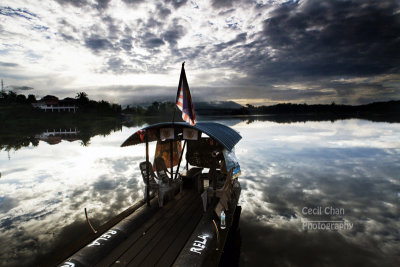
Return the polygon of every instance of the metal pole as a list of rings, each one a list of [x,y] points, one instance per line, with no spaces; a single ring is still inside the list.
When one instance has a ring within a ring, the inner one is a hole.
[[[213,195],[213,202],[216,202],[217,197],[216,199],[217,180],[217,175],[216,170],[217,160],[216,158],[219,153],[217,151],[213,151],[211,156],[212,156],[211,164],[209,174],[209,179],[212,179]]]
[[[146,194],[147,206],[151,207],[150,206],[150,198],[149,193],[150,189],[149,178],[150,180],[149,160],[149,153],[148,136],[146,132],[145,136],[146,146],[146,173],[147,187]]]
[[[175,141],[171,139],[170,142],[170,165],[171,171],[170,169],[171,175],[171,182],[173,178],[173,141]]]
[[[178,174],[182,158],[183,154],[186,144],[186,140],[185,140],[181,155],[180,156],[177,169],[176,172],[174,180],[175,179],[176,179]]]
[[[172,124],[174,124],[175,118],[175,114],[177,107],[175,102],[174,112],[173,113]]]

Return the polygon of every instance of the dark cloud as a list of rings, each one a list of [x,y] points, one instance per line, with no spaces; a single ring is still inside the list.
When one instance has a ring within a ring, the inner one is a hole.
[[[166,3],[171,3],[175,9],[177,9],[186,4],[187,2],[187,0],[165,0]]]
[[[27,86],[18,86],[10,85],[12,86],[8,86],[11,90],[18,91],[22,91],[33,90],[34,88]]]
[[[37,31],[44,32],[48,30],[49,28],[49,27],[42,25],[34,25],[32,28],[32,29]]]
[[[146,48],[151,49],[159,47],[165,44],[164,40],[152,33],[148,32],[143,36],[142,45]]]
[[[116,56],[108,59],[105,68],[101,71],[102,73],[111,72],[116,74],[133,73],[139,73],[143,72],[143,70],[137,67],[135,67],[135,61],[130,62],[126,62],[121,58]]]
[[[148,48],[153,48],[161,46],[166,43],[160,38],[154,37],[150,37],[152,38],[147,38],[144,42],[145,46]]]
[[[171,10],[169,8],[162,6],[164,5],[158,4],[156,8],[158,13],[158,16],[161,18],[166,18],[171,14]]]
[[[107,39],[99,36],[97,35],[93,35],[86,39],[85,40],[85,46],[95,52],[99,52],[101,50],[105,50],[113,48],[113,46],[111,42]]]
[[[122,34],[120,30],[120,25],[118,25],[122,22],[117,21],[119,20],[110,16],[104,16],[102,20],[106,25],[107,26],[108,36],[111,39],[119,39]]]
[[[109,69],[110,69],[115,72],[120,72],[121,68],[123,65],[123,60],[120,58],[112,58],[108,60],[108,65]]]
[[[1,62],[0,60],[0,66],[7,67],[17,67],[18,65],[19,64],[8,62]]]
[[[145,2],[145,0],[121,0],[124,2],[128,4],[130,4],[134,5],[139,4]]]
[[[82,7],[88,5],[88,1],[86,0],[55,0],[62,5],[71,5],[77,7]]]
[[[247,38],[247,33],[241,33],[236,36],[236,38],[228,42],[224,42],[219,44],[216,44],[215,47],[216,52],[218,52],[225,49],[225,48],[230,47],[236,45],[236,44],[241,42],[245,42]]]
[[[72,32],[77,33],[79,32],[77,28],[68,21],[65,19],[61,19],[57,22],[60,24],[60,31],[67,30]]]
[[[69,41],[73,41],[75,42],[79,40],[70,35],[65,33],[60,33],[60,36],[64,39],[62,40]]]
[[[79,42],[79,30],[73,25],[68,21],[65,19],[60,19],[58,22],[58,34],[64,41],[73,42]]]
[[[400,12],[400,2],[392,0],[380,1],[346,1],[333,1],[325,2],[311,0],[298,3],[297,1],[288,2],[279,6],[269,13],[269,18],[263,21],[263,30],[252,35],[244,31],[231,41],[206,46],[201,54],[212,54],[213,58],[197,58],[196,62],[203,68],[223,68],[228,67],[246,73],[246,77],[235,80],[235,85],[247,87],[246,94],[239,90],[235,92],[235,96],[246,98],[259,97],[272,98],[276,100],[304,100],[320,96],[339,100],[343,102],[368,101],[375,97],[383,101],[398,97],[397,89],[393,82],[397,78],[389,76],[400,73]],[[363,82],[358,81],[343,83],[331,81],[342,77],[349,79],[353,77],[369,77],[385,75],[390,82],[374,82],[370,79]],[[291,90],[290,83],[310,85],[307,90]],[[287,84],[285,91],[274,88],[275,84]],[[367,91],[370,99],[361,100],[361,95]],[[184,56],[183,49],[173,52],[177,55]],[[231,28],[239,29],[233,20]],[[334,89],[334,91],[321,90],[327,88]]]
[[[206,47],[205,45],[199,45],[201,46],[191,47],[187,47],[179,49],[172,49],[171,51],[174,56],[178,57],[176,61],[177,62],[179,62],[187,60],[193,60],[197,58],[202,55],[202,52],[205,51]]]
[[[181,25],[177,24],[178,23],[174,20],[171,27],[162,34],[162,38],[172,46],[176,46],[178,40],[183,37],[186,33],[186,29]]]
[[[30,10],[18,8],[16,9],[9,7],[0,7],[0,15],[15,17],[20,17],[29,20],[31,20],[38,17],[35,13],[28,11]]]
[[[235,2],[239,2],[239,0],[212,0],[211,3],[212,1],[212,6],[215,8],[225,8],[232,7]]]
[[[68,30],[73,31],[71,32],[77,33],[78,31],[79,30],[68,21],[64,18],[58,21],[61,26],[63,29],[68,28]]]
[[[133,38],[129,36],[130,37],[127,37],[123,39],[121,39],[119,44],[125,51],[129,52],[132,48],[133,47],[132,44]]]
[[[164,22],[158,20],[153,18],[154,17],[150,17],[147,21],[145,25],[145,28],[148,29],[158,28],[164,25]]]
[[[257,60],[255,74],[276,75],[284,78],[301,75],[312,76],[355,75],[368,75],[398,72],[400,64],[400,38],[400,14],[393,12],[399,8],[399,2],[393,1],[364,1],[362,5],[357,1],[336,1],[324,2],[311,0],[301,4],[284,5],[272,12],[272,17],[264,21],[262,34],[256,46],[259,50],[268,47],[275,49],[275,53],[260,53],[261,61]]]
[[[96,5],[98,9],[106,9],[111,0],[96,0],[97,4],[98,5]]]
[[[102,95],[101,92],[109,92],[111,91],[119,95],[121,100],[119,103],[123,105],[128,105],[142,103],[151,103],[155,101],[174,101],[174,94],[171,94],[171,92],[176,92],[175,86],[171,87],[165,86],[152,86],[115,86],[95,87],[98,89],[99,95],[95,95],[93,96],[99,99],[104,99],[105,95]],[[139,72],[139,70],[136,71]]]

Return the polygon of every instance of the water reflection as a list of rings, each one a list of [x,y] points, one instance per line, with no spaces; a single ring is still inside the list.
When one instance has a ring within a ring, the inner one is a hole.
[[[241,227],[243,238],[241,263],[251,265],[259,264],[277,266],[295,265],[306,266],[352,266],[359,264],[366,266],[397,266],[400,259],[399,239],[400,215],[398,193],[400,189],[400,165],[399,161],[400,141],[397,137],[400,129],[400,124],[375,123],[355,120],[333,122],[313,122],[285,125],[268,122],[259,122],[248,125],[243,123],[235,126],[245,137],[236,153],[240,159],[244,170],[242,184],[244,188],[241,198],[243,209]],[[340,220],[353,224],[352,230],[311,230],[302,226],[305,221],[336,221]],[[344,209],[344,214],[338,216],[324,213],[325,206]],[[304,207],[313,208],[323,207],[321,214],[308,214],[303,211]]]
[[[119,132],[115,132],[107,137],[99,136],[92,137],[90,146],[82,147],[79,142],[70,142],[63,140],[55,146],[43,141],[37,147],[29,147],[15,151],[10,160],[5,152],[0,153],[0,168],[2,175],[0,182],[0,250],[2,254],[0,265],[7,266],[17,266],[49,263],[49,257],[56,252],[54,248],[59,244],[59,250],[63,249],[69,244],[90,233],[86,225],[83,209],[87,207],[93,224],[99,226],[140,199],[143,185],[139,181],[140,174],[137,167],[142,159],[144,148],[130,149],[123,149],[119,147],[123,140],[132,133],[132,129],[124,128]]]
[[[40,134],[35,135],[35,139],[37,139],[45,142],[51,145],[54,145],[59,143],[63,140],[69,141],[70,142],[74,141],[79,140],[78,133],[80,132],[75,128],[71,128],[67,129],[52,129],[50,130],[48,129]]]
[[[281,124],[269,121],[236,120],[218,120],[238,130],[244,137],[235,150],[242,167],[241,181],[243,190],[240,202],[243,208],[240,224],[241,234],[241,250],[239,263],[244,266],[260,265],[265,266],[353,266],[357,264],[365,266],[395,266],[399,264],[400,224],[399,218],[400,188],[400,141],[398,137],[400,124],[375,123],[361,120],[354,120]],[[28,266],[51,263],[51,257],[63,251],[76,240],[90,234],[90,229],[86,224],[83,210],[87,207],[93,226],[98,226],[142,198],[143,186],[138,166],[144,158],[144,146],[120,148],[120,144],[139,127],[121,127],[107,136],[90,134],[90,146],[82,146],[78,140],[70,142],[63,139],[55,146],[41,140],[36,146],[23,147],[8,157],[7,151],[0,151],[0,170],[2,174],[0,181],[0,248],[2,252],[0,266]],[[353,224],[352,229],[335,231],[303,229],[303,221],[342,220]],[[325,207],[341,208],[345,213],[338,215],[316,214],[303,214],[304,207],[312,208]],[[77,137],[85,129],[77,128]],[[152,143],[149,150],[154,151],[155,147]]]

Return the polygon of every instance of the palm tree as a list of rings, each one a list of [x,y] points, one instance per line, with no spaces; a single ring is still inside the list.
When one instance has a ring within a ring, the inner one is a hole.
[[[87,93],[83,92],[78,92],[80,93],[77,93],[76,99],[77,99],[81,100],[86,99],[88,100],[88,96]]]
[[[87,93],[83,92],[79,92],[79,94],[78,92],[75,98],[78,99],[78,100],[81,105],[85,105],[89,103],[89,99]]]

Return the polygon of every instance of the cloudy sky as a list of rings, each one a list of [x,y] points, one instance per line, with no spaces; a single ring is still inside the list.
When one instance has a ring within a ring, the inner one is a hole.
[[[395,99],[400,99],[400,2],[396,0],[369,1],[345,0],[330,1],[310,0],[295,1],[263,0],[158,0],[154,1],[132,0],[46,0],[39,1],[1,0],[0,7],[0,75],[8,89],[39,96],[53,94],[61,97],[74,96],[80,91],[86,91],[90,98],[106,100],[126,104],[157,100],[173,100],[177,89],[181,64],[184,60],[188,81],[195,101],[234,100],[241,104],[273,104],[278,102],[307,103],[332,103],[356,104]]]

